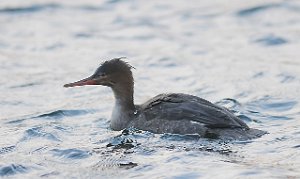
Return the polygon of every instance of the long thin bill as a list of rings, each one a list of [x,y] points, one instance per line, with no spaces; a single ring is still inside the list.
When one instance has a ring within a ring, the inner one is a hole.
[[[64,87],[71,87],[80,86],[91,85],[95,85],[97,84],[95,80],[90,77],[88,78],[86,78],[76,82],[65,84]]]

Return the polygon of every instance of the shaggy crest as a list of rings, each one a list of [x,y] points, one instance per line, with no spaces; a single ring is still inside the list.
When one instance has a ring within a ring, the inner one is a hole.
[[[134,67],[129,64],[129,63],[122,60],[123,58],[127,58],[125,57],[119,57],[121,58],[116,58],[103,62],[97,70],[98,72],[99,70],[107,74],[110,74],[116,72],[131,72],[132,67],[134,69],[135,69]]]

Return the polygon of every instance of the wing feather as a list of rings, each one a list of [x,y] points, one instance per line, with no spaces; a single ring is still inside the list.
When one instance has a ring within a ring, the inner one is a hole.
[[[147,120],[159,119],[170,120],[188,120],[200,123],[210,128],[249,128],[246,124],[233,114],[227,109],[212,103],[199,97],[180,93],[178,94],[173,93],[171,94],[162,94],[155,97],[145,103],[141,106]]]

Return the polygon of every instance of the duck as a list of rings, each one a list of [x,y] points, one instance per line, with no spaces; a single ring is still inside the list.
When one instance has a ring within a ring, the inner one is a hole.
[[[133,128],[158,134],[197,135],[204,138],[230,140],[247,140],[257,138],[267,133],[258,129],[251,128],[242,120],[228,109],[224,107],[210,102],[197,96],[181,93],[170,93],[160,94],[139,105],[134,104],[134,81],[132,69],[135,68],[121,58],[115,58],[103,62],[91,76],[75,82],[69,83],[64,85],[65,88],[92,85],[105,86],[111,88],[114,95],[115,102],[110,120],[110,127],[112,130],[119,131],[124,129]]]

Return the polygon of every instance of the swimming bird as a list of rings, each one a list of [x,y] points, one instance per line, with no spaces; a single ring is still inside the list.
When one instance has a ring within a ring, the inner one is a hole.
[[[110,128],[113,130],[121,130],[131,127],[160,134],[166,133],[177,134],[196,134],[201,137],[231,140],[234,139],[246,140],[262,136],[266,132],[256,129],[252,129],[248,127],[246,123],[236,116],[226,108],[212,103],[206,100],[196,96],[187,94],[179,93],[160,94],[142,104],[138,105],[134,105],[134,80],[132,72],[132,66],[120,58],[116,58],[103,62],[97,69],[94,74],[89,77],[73,83],[65,84],[64,87],[70,87],[90,85],[98,85],[110,87],[114,93],[115,103],[110,121]]]

